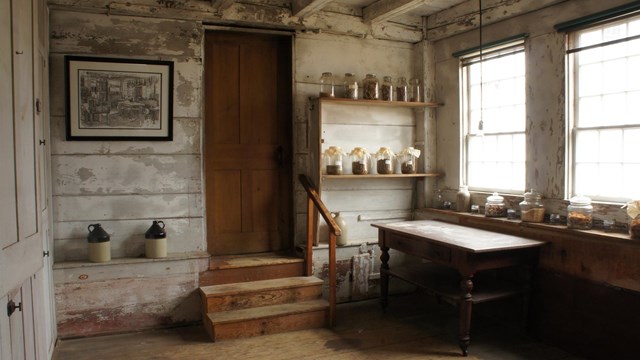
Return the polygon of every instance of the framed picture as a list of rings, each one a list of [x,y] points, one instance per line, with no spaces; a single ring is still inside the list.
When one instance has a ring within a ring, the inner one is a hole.
[[[141,60],[71,56],[65,56],[66,108],[66,140],[92,140],[167,141],[172,140],[173,84],[173,62],[167,61]]]

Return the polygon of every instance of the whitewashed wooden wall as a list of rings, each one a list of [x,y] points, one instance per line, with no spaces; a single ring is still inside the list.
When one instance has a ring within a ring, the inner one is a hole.
[[[236,4],[222,14],[212,11],[210,2],[184,2],[171,9],[150,0],[139,0],[128,2],[51,0],[51,103],[53,203],[55,251],[55,280],[58,323],[62,337],[131,330],[198,321],[201,309],[193,302],[199,272],[206,270],[203,186],[202,152],[203,114],[203,39],[206,27],[201,22],[255,26],[289,27],[292,31],[301,27],[331,31],[296,32],[294,44],[295,97],[294,111],[295,241],[300,244],[306,237],[306,196],[297,181],[297,173],[308,173],[313,165],[309,159],[315,145],[309,143],[309,97],[317,96],[319,77],[324,70],[340,74],[353,71],[362,79],[367,72],[410,77],[415,66],[412,43],[420,40],[422,33],[411,25],[393,24],[387,26],[363,24],[359,15],[338,11],[318,14],[303,20],[289,17],[279,6],[257,3]],[[174,62],[174,140],[170,142],[65,141],[64,55],[170,60]],[[166,221],[170,259],[150,262],[138,258],[144,253],[144,233],[154,219]],[[109,264],[87,264],[87,225],[100,222],[111,236],[113,261]],[[356,256],[359,276],[369,284],[369,277],[377,267],[365,266],[376,261],[379,253],[355,246],[341,250],[342,277],[348,279]],[[366,294],[367,284],[347,281],[341,288],[341,301],[350,300],[352,289],[357,289],[358,297],[376,296],[375,292]],[[321,250],[314,255],[316,274],[321,275],[327,260],[326,253]],[[409,205],[409,183],[388,190],[400,194],[401,201]],[[373,287],[378,283],[374,273],[370,282]],[[372,228],[361,229],[371,236]]]
[[[566,213],[567,203],[564,199],[565,167],[565,88],[564,35],[552,29],[555,24],[608,9],[628,2],[623,0],[601,1],[596,0],[566,1],[545,0],[538,5],[549,5],[533,12],[523,12],[524,4],[514,3],[500,6],[501,11],[491,10],[495,16],[485,15],[491,24],[483,28],[483,38],[486,43],[525,33],[529,34],[526,44],[526,70],[527,86],[526,90],[527,112],[526,127],[527,135],[527,162],[526,189],[536,188],[542,195],[549,212]],[[451,56],[454,52],[474,47],[479,44],[479,35],[476,28],[478,17],[466,16],[472,20],[464,25],[460,23],[445,25],[445,15],[454,18],[461,15],[448,11],[435,16],[430,23],[442,25],[429,31],[435,53],[436,96],[446,104],[437,110],[437,168],[447,175],[438,181],[438,188],[445,189],[449,200],[455,201],[454,196],[460,184],[461,172],[460,154],[461,148],[460,137],[459,60]],[[599,205],[595,210],[599,213],[599,218],[626,221],[626,214],[616,206]],[[477,4],[466,3],[461,5],[467,12],[477,10]],[[486,196],[476,196],[473,200],[483,204]],[[512,200],[516,204],[522,200],[516,197]]]
[[[202,44],[204,32],[202,25],[191,21],[123,16],[56,10],[51,12],[51,71],[52,185],[54,224],[55,285],[59,333],[61,337],[130,330],[198,321],[200,317],[197,299],[198,273],[207,268],[207,261],[200,261],[205,248],[203,222],[201,138],[202,122]],[[169,60],[174,62],[174,140],[169,142],[97,141],[65,141],[64,55],[70,55]],[[169,261],[132,264],[115,260],[109,265],[86,266],[87,255],[87,225],[99,222],[111,236],[112,258],[136,258],[144,255],[144,234],[154,219],[164,220],[168,236]]]

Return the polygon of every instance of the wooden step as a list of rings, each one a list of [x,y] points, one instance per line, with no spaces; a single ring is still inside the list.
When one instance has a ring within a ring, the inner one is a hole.
[[[297,302],[321,298],[323,281],[314,277],[290,277],[292,278],[275,279],[240,283],[208,286],[201,287],[200,290],[204,313],[207,313],[234,310],[263,306]]]
[[[282,304],[237,310],[209,313],[204,319],[204,325],[211,338],[215,341],[248,337],[313,328],[326,327],[328,323],[328,315],[329,303],[322,299],[317,299],[296,303]]]
[[[262,254],[239,255],[217,256],[211,257],[210,262],[209,270],[200,275],[200,286],[227,284],[282,278],[302,276],[304,273],[304,260],[300,258],[285,255],[277,253],[260,253]]]

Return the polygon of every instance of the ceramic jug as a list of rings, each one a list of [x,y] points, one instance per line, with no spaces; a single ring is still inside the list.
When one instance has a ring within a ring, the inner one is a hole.
[[[107,262],[111,260],[110,243],[110,237],[108,233],[101,227],[101,224],[92,224],[88,226],[89,233],[87,237],[88,242],[88,246],[89,260],[92,262]]]
[[[163,221],[156,221],[154,220],[150,228],[146,231],[145,236],[145,256],[148,258],[163,258],[167,256],[167,235],[164,229],[165,225]]]

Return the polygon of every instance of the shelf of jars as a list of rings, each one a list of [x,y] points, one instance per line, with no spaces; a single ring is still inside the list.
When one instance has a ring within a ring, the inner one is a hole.
[[[322,175],[322,180],[332,180],[363,179],[378,179],[401,178],[417,178],[438,177],[442,175],[439,173],[414,173],[412,174],[379,174],[357,175],[350,174],[342,175]]]
[[[376,100],[354,99],[334,97],[321,97],[317,98],[322,102],[339,103],[354,105],[369,106],[396,107],[419,108],[433,108],[443,106],[443,103],[439,102],[421,102],[399,101]]]

